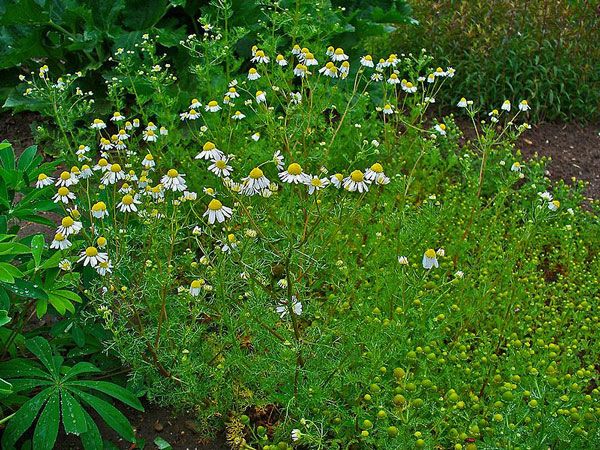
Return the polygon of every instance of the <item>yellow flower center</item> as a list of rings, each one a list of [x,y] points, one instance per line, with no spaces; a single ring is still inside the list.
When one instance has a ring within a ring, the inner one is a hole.
[[[38,181],[42,181],[48,178],[47,175],[42,173],[38,175]]]
[[[412,88],[413,86],[412,82],[407,82],[406,85],[407,88]]]
[[[306,59],[312,59],[310,60],[314,59],[314,55],[313,54],[309,52],[310,53],[306,53]]]
[[[70,216],[75,219],[79,219],[81,215],[78,209],[72,209],[70,212]]]
[[[96,247],[90,246],[91,247],[87,247],[85,251],[86,256],[90,257],[94,257],[98,255],[98,251]]]
[[[258,97],[262,95],[263,95],[263,91],[260,91],[260,90],[256,92],[256,97]]]
[[[258,52],[257,50],[255,56],[260,57],[264,57],[265,55],[263,51],[262,50],[258,50]]]
[[[278,54],[276,58],[277,61],[280,61],[284,59],[283,55],[279,54]]]
[[[391,105],[390,104],[386,104],[384,107],[384,109],[389,110],[391,109]]]
[[[101,236],[97,239],[97,243],[99,247],[104,247],[107,243],[107,242],[106,238]]]
[[[156,125],[152,122],[148,122],[148,125],[146,126],[150,127],[154,127]]]
[[[218,106],[218,105],[217,101],[213,100],[208,103],[209,108],[210,107],[214,107]]]
[[[222,208],[222,204],[219,200],[215,199],[212,199],[208,206],[208,209],[213,211],[217,211],[221,209]]]
[[[147,136],[154,136],[155,134],[153,130],[149,130],[146,132]]]
[[[196,115],[197,113],[195,109],[191,109],[190,111],[190,115]]]
[[[393,73],[394,74],[391,74],[390,78],[393,79],[398,79],[398,78],[397,74]]]
[[[287,170],[290,175],[299,175],[302,173],[302,169],[300,165],[297,163],[293,163],[288,166],[288,170]]]
[[[69,193],[69,189],[65,187],[60,187],[58,190],[58,194],[61,196],[67,196]]]
[[[56,233],[54,239],[57,241],[61,241],[65,240],[65,236],[61,233]]]
[[[120,112],[114,112],[114,117],[118,117],[121,116]]]
[[[257,72],[258,71],[254,68],[251,68],[249,71],[250,74],[256,74]]]
[[[344,53],[343,49],[339,48],[338,47],[335,51],[335,54],[338,55],[343,55]]]
[[[352,181],[356,182],[358,183],[363,181],[364,180],[364,176],[361,170],[354,170],[350,175]]]
[[[60,175],[61,180],[65,181],[70,179],[70,173],[65,171],[63,171]]]
[[[72,226],[74,223],[74,222],[73,218],[69,217],[64,217],[61,222],[62,226],[67,228]]]
[[[199,280],[195,280],[191,282],[191,287],[195,289],[200,288],[202,286],[202,282]]]
[[[191,104],[195,104],[199,103],[198,99],[194,98],[193,100],[192,98]]]
[[[110,169],[112,173],[117,173],[121,171],[121,166],[118,164],[112,164]]]
[[[217,168],[222,170],[226,168],[226,162],[222,160],[219,160],[215,162],[215,165]]]
[[[149,154],[147,154],[145,158],[148,161],[152,161],[154,160],[153,155]]]
[[[263,171],[259,168],[257,167],[253,169],[252,170],[249,175],[249,177],[254,179],[258,179],[264,176]]]
[[[376,163],[371,166],[371,170],[377,173],[381,173],[383,172],[383,168],[381,164],[380,163]]]
[[[231,244],[232,243],[236,242],[236,239],[234,234],[228,234],[228,240]]]
[[[96,202],[92,207],[92,211],[95,212],[105,211],[106,209],[106,204],[103,202]]]
[[[177,170],[175,169],[171,169],[167,172],[167,176],[171,178],[176,178],[179,174]]]
[[[557,208],[561,207],[560,206],[560,201],[556,200],[552,201],[553,205]]]
[[[367,55],[363,58],[368,61],[372,61],[372,57],[371,55]]]
[[[335,67],[333,62],[329,62],[326,64],[326,68],[330,69],[330,70]]]
[[[236,90],[236,88],[232,87],[230,89],[229,87],[229,91],[230,93],[234,93],[238,92]]]
[[[440,129],[445,130],[446,130],[446,126],[447,125],[443,124],[438,125],[440,126]]]
[[[443,69],[440,67],[439,66],[436,70],[437,73],[439,73],[443,72]]]
[[[204,151],[208,151],[212,150],[216,148],[215,144],[209,141],[204,144],[203,149]]]
[[[134,201],[133,196],[132,196],[128,194],[122,198],[122,203],[125,205],[129,205],[133,204]]]
[[[334,176],[337,180],[341,182],[343,179],[343,175],[340,173],[336,173]]]
[[[106,159],[102,158],[98,161],[98,165],[101,167],[104,167],[108,165],[108,161]]]
[[[425,252],[425,256],[428,258],[435,258],[436,254],[435,250],[433,249],[429,249]]]
[[[317,187],[321,187],[322,185],[322,181],[318,178],[313,178],[311,181],[311,185]]]
[[[75,174],[79,174],[80,173],[80,169],[76,166],[73,166],[71,169],[71,173]]]

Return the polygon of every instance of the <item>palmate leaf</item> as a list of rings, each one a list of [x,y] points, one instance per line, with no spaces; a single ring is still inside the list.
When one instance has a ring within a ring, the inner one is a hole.
[[[53,392],[52,387],[44,390],[22,405],[21,407],[10,420],[3,434],[1,442],[2,444],[2,448],[9,450],[13,449],[15,444],[18,440],[33,423],[43,405]]]
[[[25,359],[15,358],[8,361],[0,363],[0,376],[7,378],[39,378],[43,380],[53,381],[53,379],[47,372],[42,370],[37,363]]]
[[[33,448],[41,450],[53,450],[58,434],[60,421],[59,391],[55,390],[48,400],[44,409],[40,415],[36,425],[33,437]]]
[[[63,383],[81,374],[86,373],[95,373],[102,372],[96,366],[88,362],[79,362],[69,369],[65,374],[62,379]]]
[[[51,347],[47,340],[39,336],[27,340],[25,344],[28,350],[35,355],[51,374],[54,379],[58,380],[60,374],[59,372],[62,362],[62,358],[53,356]]]
[[[129,422],[125,416],[117,409],[109,403],[95,396],[69,386],[68,389],[76,396],[83,400],[88,405],[98,413],[105,423],[118,433],[122,437],[130,442],[134,442],[135,438],[135,435]]]
[[[87,411],[83,410],[86,422],[87,431],[79,436],[85,450],[94,450],[98,449],[103,448],[103,443],[101,435],[99,430],[96,424],[92,418]]]
[[[88,431],[88,427],[84,410],[78,401],[67,391],[61,391],[62,417],[62,421],[65,432],[68,434],[82,435]]]
[[[70,386],[82,387],[84,388],[93,389],[108,395],[118,400],[127,405],[140,411],[144,411],[144,409],[138,398],[128,390],[120,386],[113,383],[102,381],[74,381],[67,384]]]

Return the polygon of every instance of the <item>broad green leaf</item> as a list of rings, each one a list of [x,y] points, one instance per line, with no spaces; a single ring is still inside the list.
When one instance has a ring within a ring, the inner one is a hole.
[[[101,435],[97,426],[95,422],[92,418],[87,411],[83,410],[86,421],[86,425],[88,431],[80,435],[83,446],[85,450],[95,450],[103,448],[103,443]]]
[[[15,279],[14,278],[9,271],[6,270],[1,264],[7,264],[5,263],[0,263],[0,277],[0,281],[11,284],[14,283]]]
[[[34,260],[36,267],[39,267],[45,243],[44,236],[40,234],[33,236],[31,243],[31,250]]]
[[[0,281],[10,282],[14,282],[14,279],[23,277],[23,274],[20,269],[13,265],[8,263],[2,262],[0,262],[0,273],[1,274],[3,270],[4,272],[9,274],[12,279],[12,281],[7,281],[2,279],[0,275]]]
[[[0,163],[3,168],[9,170],[15,170],[15,156],[13,148],[11,144],[5,141],[0,144]]]
[[[48,300],[38,300],[36,303],[36,315],[39,319],[43,317],[47,312],[48,304]]]
[[[62,289],[60,290],[55,290],[50,293],[51,294],[64,298],[72,302],[81,303],[82,301],[81,297],[77,294],[71,291]]]
[[[0,244],[0,255],[13,255],[26,254],[30,253],[30,248],[23,244],[16,242],[4,242]]]
[[[41,408],[48,398],[53,393],[52,389],[46,389],[39,393],[31,399],[22,405],[12,418],[10,420],[2,436],[2,440],[1,441],[3,449],[13,449],[15,444],[18,440],[32,424],[37,416]]]
[[[86,422],[85,412],[77,400],[67,391],[63,390],[61,393],[62,399],[62,421],[64,429],[67,434],[71,434],[80,435],[86,432],[88,429]]]
[[[46,292],[39,286],[28,281],[21,279],[16,279],[14,284],[3,283],[4,288],[14,293],[19,296],[26,298],[31,298],[39,300],[48,300],[48,296]]]
[[[73,388],[69,385],[68,389],[96,411],[105,422],[109,426],[117,432],[122,437],[130,442],[134,442],[135,438],[133,430],[126,417],[116,408],[107,402],[97,397],[82,391]]]
[[[0,310],[0,327],[5,325],[11,321],[11,319],[12,318],[8,317],[8,312],[5,310]]]
[[[0,396],[5,396],[9,395],[13,393],[13,389],[11,383],[8,382],[3,379],[0,378]]]
[[[53,393],[48,400],[45,407],[40,415],[36,425],[33,437],[33,448],[37,450],[53,450],[58,434],[60,422],[60,408],[59,403],[60,399],[58,390],[54,390]]]
[[[159,450],[173,450],[173,447],[164,439],[162,437],[158,436],[153,441]]]
[[[47,380],[52,380],[52,378],[48,372],[43,371],[37,362],[21,358],[13,358],[13,359],[0,363],[0,376],[7,379],[22,378],[30,378],[35,377]]]
[[[144,409],[138,398],[128,390],[116,384],[104,381],[74,381],[69,383],[69,386],[74,386],[87,388],[96,390],[113,397],[118,400],[140,411],[144,411]]]
[[[37,152],[37,147],[38,146],[34,145],[29,147],[25,150],[23,152],[19,158],[17,165],[18,170],[24,172],[28,171],[32,165]]]
[[[53,376],[57,380],[59,376],[59,368],[53,355],[52,349],[47,340],[39,336],[37,336],[26,341],[25,345],[30,352],[34,354]]]
[[[10,309],[10,299],[7,292],[4,288],[0,286],[0,308],[6,311]]]
[[[87,362],[79,362],[70,368],[68,370],[63,377],[61,381],[65,382],[83,373],[97,373],[101,370],[91,363]]]
[[[47,269],[55,267],[57,267],[62,258],[62,256],[60,252],[54,252],[49,258],[44,261],[40,267],[42,269]]]

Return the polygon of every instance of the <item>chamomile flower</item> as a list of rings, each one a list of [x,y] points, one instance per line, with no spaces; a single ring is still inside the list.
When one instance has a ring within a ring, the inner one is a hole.
[[[127,134],[126,130],[122,129],[120,129],[117,135],[118,139],[122,141],[123,141],[127,140],[130,136],[131,135]]]
[[[301,166],[297,163],[291,163],[288,167],[286,171],[279,172],[278,176],[283,182],[297,184],[303,184],[310,180],[310,176],[304,173]]]
[[[85,164],[81,166],[81,171],[80,178],[83,179],[87,179],[93,176],[93,172],[89,165]]]
[[[107,259],[106,261],[99,261],[95,268],[97,273],[101,276],[104,276],[110,273],[112,273],[112,270],[113,266],[111,261]]]
[[[145,128],[146,131],[156,131],[158,128],[154,123],[150,121]]]
[[[190,284],[189,292],[192,297],[196,297],[199,296],[202,290],[203,285],[205,284],[205,280],[201,279],[195,279],[197,280],[193,280]]]
[[[274,154],[272,160],[272,161],[276,166],[277,170],[280,171],[283,169],[284,165],[284,157],[281,153],[281,151],[277,150]]]
[[[427,269],[428,270],[434,267],[437,268],[439,267],[439,264],[437,260],[437,255],[434,249],[429,249],[425,251],[422,262],[423,268]]]
[[[70,173],[66,171],[63,171],[59,176],[55,184],[56,186],[61,187],[68,187],[74,184]]]
[[[191,102],[189,107],[190,111],[192,109],[198,109],[202,106],[198,99],[194,98]]]
[[[125,173],[119,164],[112,164],[109,170],[105,172],[101,180],[104,185],[116,184],[115,183],[125,178]]]
[[[268,56],[266,56],[263,50],[257,50],[254,55],[254,56],[251,60],[251,62],[264,64],[269,63],[270,59]]]
[[[326,56],[330,57],[334,54],[335,50],[335,47],[331,46],[328,46],[326,52]]]
[[[102,219],[105,217],[109,216],[109,215],[106,204],[102,201],[99,201],[92,206],[91,211],[93,217],[97,218]]]
[[[427,82],[427,83],[431,84],[435,82],[435,75],[432,73],[428,75],[426,80]]]
[[[240,97],[240,95],[235,87],[230,87],[225,95],[225,96],[231,98],[229,99],[234,99]]]
[[[82,223],[73,219],[72,217],[66,215],[61,221],[61,225],[57,229],[57,233],[61,233],[66,237],[80,233],[79,232],[83,227]]]
[[[370,181],[365,179],[363,172],[359,170],[354,170],[350,175],[343,180],[343,188],[350,192],[359,191],[360,193],[367,192],[369,188],[368,185]]]
[[[241,120],[245,118],[246,117],[243,113],[238,110],[231,116],[232,119],[237,120]]]
[[[103,138],[101,138],[99,145],[101,149],[106,151],[111,149],[113,146],[109,139]]]
[[[466,97],[465,99],[463,96],[457,104],[457,107],[462,108],[466,108],[468,104]]]
[[[147,154],[144,158],[141,164],[145,168],[143,169],[149,170],[155,167],[156,163],[152,154]]]
[[[341,74],[341,78],[344,79],[349,74],[350,70],[350,65],[348,61],[344,61],[341,65],[339,70]]]
[[[113,115],[110,120],[114,122],[118,122],[126,119],[125,118],[125,117],[121,115],[122,114],[118,111],[117,111],[113,113]]]
[[[96,267],[100,262],[105,262],[109,259],[107,253],[99,252],[97,248],[93,246],[89,246],[80,254],[80,258],[77,262],[83,262],[84,266]]]
[[[189,112],[185,113],[184,113],[187,119],[191,120],[195,120],[201,116],[200,112],[196,111],[195,109],[191,109]]]
[[[364,176],[365,179],[372,182],[376,180],[380,175],[384,175],[384,171],[382,165],[379,163],[374,163],[372,166],[365,171]]]
[[[303,310],[303,306],[296,296],[292,296],[291,301],[291,309],[294,314],[300,316]],[[284,318],[286,314],[288,314],[289,310],[287,301],[284,301],[280,306],[276,307],[276,311],[281,316],[279,317]]]
[[[253,168],[248,176],[242,180],[242,192],[243,194],[251,196],[261,191],[269,186],[270,182],[266,177],[261,169],[257,167]]]
[[[516,172],[521,172],[522,168],[522,165],[518,162],[514,162],[511,167],[511,171]]]
[[[290,95],[290,99],[292,103],[297,105],[301,103],[302,101],[302,96],[301,92],[291,92]]]
[[[436,124],[434,128],[440,135],[445,136],[447,131],[447,128],[445,124],[441,123],[442,124]]]
[[[214,143],[208,140],[203,146],[202,150],[199,154],[195,156],[195,159],[216,160],[222,159],[224,157],[224,153],[216,147]]]
[[[498,121],[498,117],[499,113],[497,109],[493,109],[488,115],[489,116],[492,123],[497,123]]]
[[[417,87],[413,85],[413,83],[409,81],[402,83],[402,90],[410,94],[414,93],[417,91]]]
[[[106,128],[106,126],[105,122],[100,119],[96,118],[96,120],[95,118],[90,126],[93,130],[94,129],[100,130]]]
[[[344,178],[342,174],[341,173],[337,173],[333,175],[332,175],[329,180],[330,180],[331,184],[338,188],[338,189],[342,187],[342,185]]]
[[[553,200],[548,203],[548,209],[554,212],[558,210],[560,206],[560,201],[558,200]]]
[[[377,175],[376,179],[374,180],[375,184],[379,185],[380,186],[386,185],[390,183],[390,179],[385,174],[381,173],[382,174]]]
[[[62,250],[68,249],[72,245],[71,243],[63,233],[57,232],[55,235],[53,240],[50,246],[51,249]]]
[[[130,121],[126,121],[124,125],[125,130],[131,131],[133,128],[133,126],[131,122]]]
[[[159,130],[159,134],[163,136],[169,135],[168,134],[169,132],[167,128],[163,126],[161,126]]]
[[[308,194],[311,195],[315,192],[320,190],[324,188],[329,184],[329,180],[326,178],[320,178],[317,176],[313,176],[312,178],[308,179],[305,183],[308,187]]]
[[[232,215],[232,209],[223,205],[220,201],[216,199],[212,199],[208,205],[207,211],[203,214],[203,218],[204,217],[208,216],[208,224],[214,224],[216,220],[219,224],[223,222]]]
[[[255,141],[255,142],[259,141],[261,136],[260,132],[255,132],[255,133],[251,135],[251,139]]]
[[[456,72],[456,70],[454,68],[450,67],[449,66],[446,70],[447,76],[449,78],[453,78]]]
[[[254,81],[260,78],[261,77],[256,68],[250,68],[248,74],[247,78],[252,81]]]
[[[57,192],[53,197],[54,203],[59,203],[61,202],[65,204],[69,203],[69,201],[75,200],[76,197],[74,193],[70,192],[68,188],[63,186],[59,188]]]
[[[266,93],[260,90],[256,92],[256,101],[258,104],[262,103],[266,103]]]
[[[305,65],[301,64],[297,64],[293,71],[294,75],[302,78],[306,76],[309,72],[308,71],[308,67]]]
[[[276,62],[279,66],[284,67],[288,65],[288,63],[284,56],[280,54],[279,53],[276,57]]]
[[[360,60],[361,65],[365,67],[373,68],[374,66],[374,64],[373,59],[371,55],[364,55]]]
[[[38,176],[36,184],[36,188],[40,189],[53,184],[55,180],[51,177],[50,177],[43,173],[42,173],[38,175]]]
[[[212,100],[206,105],[205,110],[208,112],[217,112],[222,109],[221,108],[215,100]]]
[[[503,110],[507,112],[510,112],[511,108],[511,102],[509,100],[505,100],[502,105],[501,108]]]
[[[448,74],[440,67],[439,67],[435,69],[434,75],[437,77],[444,77]]]
[[[122,198],[121,202],[117,206],[120,212],[126,213],[124,212],[130,213],[137,212],[138,210],[136,205],[142,203],[138,200],[137,195],[133,196],[129,194],[125,194]]]
[[[408,258],[405,256],[398,256],[398,263],[401,265],[408,265],[409,263]]]
[[[392,73],[389,78],[388,77],[387,83],[393,85],[400,84],[401,82],[401,81],[396,73]]]
[[[379,82],[383,81],[384,78],[382,73],[378,72],[376,72],[372,74],[370,78],[372,82]]]
[[[140,125],[140,120],[136,118],[134,119],[133,120],[133,127],[138,128]]]
[[[297,442],[298,441],[302,438],[302,434],[300,430],[298,429],[293,429],[291,433],[291,438],[293,442]]]
[[[213,160],[212,159],[212,163],[208,168],[209,171],[220,177],[229,177],[232,171],[232,167],[228,163],[228,158],[224,156],[217,159]]]
[[[527,101],[528,100],[522,100],[519,104],[519,110],[523,112],[524,112],[531,109]]]
[[[338,70],[336,66],[335,66],[333,62],[327,62],[325,66],[318,70],[320,71],[318,72],[332,78],[337,78],[338,76]]]
[[[70,261],[66,259],[64,259],[60,261],[58,267],[62,270],[66,272],[68,272],[72,270],[72,265]]]
[[[187,186],[184,179],[185,174],[181,174],[175,169],[170,169],[167,174],[162,177],[161,182],[165,189],[175,191],[183,191],[187,189]]]
[[[106,247],[108,242],[106,238],[102,236],[99,236],[96,241],[98,248],[102,249]]]
[[[158,140],[158,136],[156,134],[153,130],[145,130],[143,133],[143,140],[147,142],[155,142]]]
[[[301,53],[301,49],[299,45],[297,44],[295,44],[292,49],[291,52],[293,55],[299,55]]]
[[[388,115],[393,114],[394,110],[393,106],[389,105],[391,104],[385,104],[382,110],[384,115]]]
[[[305,54],[305,58],[303,62],[306,67],[314,66],[318,65],[318,61],[314,56],[312,53],[309,52]]]
[[[348,55],[345,54],[343,49],[341,48],[336,48],[332,56],[331,57],[332,61],[336,62],[340,62],[345,61],[349,59]]]

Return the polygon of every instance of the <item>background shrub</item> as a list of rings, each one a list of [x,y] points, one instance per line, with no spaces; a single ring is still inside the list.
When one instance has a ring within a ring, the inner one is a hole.
[[[562,0],[527,2],[516,0],[472,0],[468,1],[444,0],[412,0],[413,17],[419,22],[419,26],[403,26],[391,35],[392,47],[404,52],[418,53],[424,47],[441,63],[452,65],[458,70],[454,90],[441,95],[455,103],[460,97],[468,93],[473,99],[490,107],[498,107],[505,98],[528,98],[533,108],[533,118],[539,120],[572,119],[590,120],[597,117],[600,98],[599,80],[600,54],[598,47],[600,18],[598,1]],[[389,47],[388,38],[383,38],[381,43]]]

